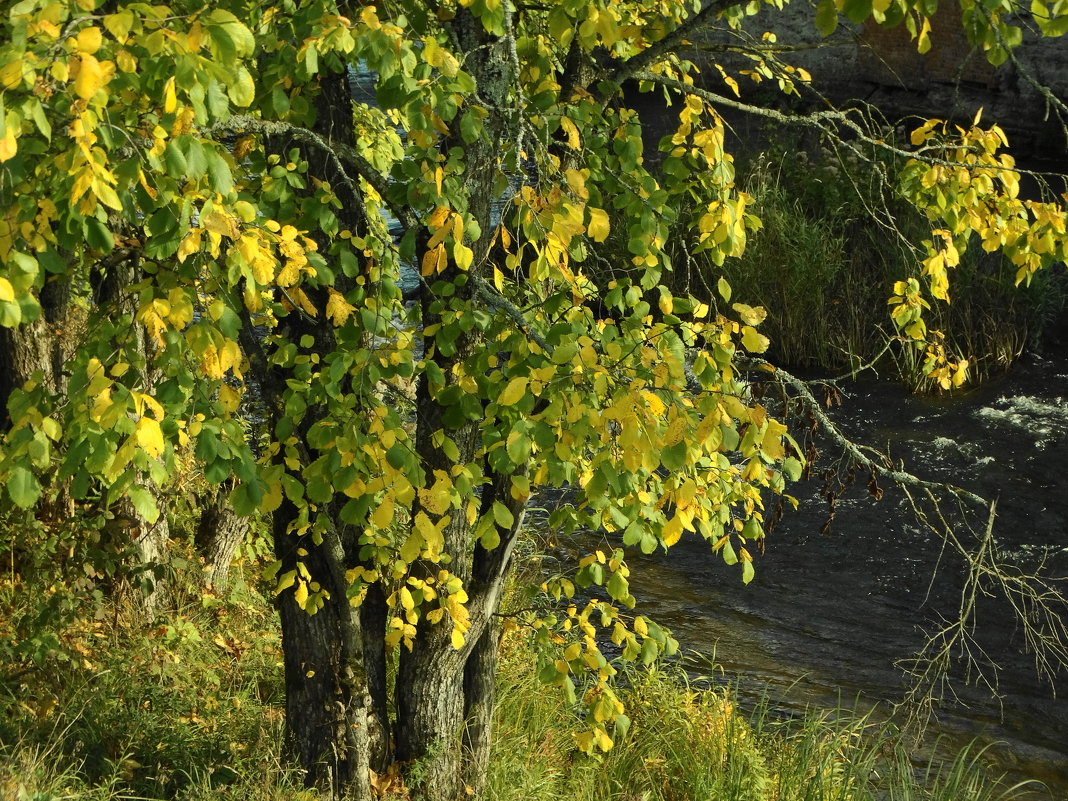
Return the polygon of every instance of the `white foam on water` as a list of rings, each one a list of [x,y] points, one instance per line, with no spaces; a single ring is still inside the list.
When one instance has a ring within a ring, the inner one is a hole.
[[[1051,399],[1044,399],[1032,396],[1022,396],[1012,397],[1003,396],[992,404],[975,412],[975,416],[983,420],[1018,430],[1031,438],[1036,448],[1043,449],[1068,435],[1068,402],[1062,397]]]

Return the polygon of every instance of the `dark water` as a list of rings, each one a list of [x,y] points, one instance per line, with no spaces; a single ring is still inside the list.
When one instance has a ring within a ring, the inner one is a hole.
[[[757,579],[748,587],[699,538],[684,539],[667,555],[633,558],[632,588],[642,612],[670,626],[684,646],[711,655],[745,694],[769,693],[774,704],[787,714],[808,707],[834,708],[840,703],[867,709],[878,702],[877,719],[902,695],[907,683],[895,662],[914,653],[941,618],[955,616],[963,574],[963,562],[943,552],[940,540],[915,522],[904,495],[884,483],[885,497],[874,502],[862,476],[838,500],[832,528],[821,533],[829,508],[817,481],[794,486],[801,508],[786,512],[757,561]],[[833,416],[854,440],[879,445],[924,478],[954,483],[999,502],[995,533],[1003,557],[1024,568],[1044,560],[1047,575],[1068,577],[1068,361],[1031,360],[1004,379],[965,396],[935,401],[912,397],[896,386],[876,383],[855,385]],[[1014,781],[1037,777],[1050,788],[1034,797],[1068,800],[1068,676],[1063,671],[1050,682],[1036,679],[1033,656],[1025,654],[1020,630],[1003,600],[983,598],[975,635],[990,661],[997,663],[999,699],[957,677],[958,700],[946,699],[937,705],[930,733],[944,736],[940,748],[923,752],[927,758],[940,759],[977,737],[996,768]],[[834,455],[823,446],[820,464],[831,468]],[[974,522],[981,534],[985,520]]]

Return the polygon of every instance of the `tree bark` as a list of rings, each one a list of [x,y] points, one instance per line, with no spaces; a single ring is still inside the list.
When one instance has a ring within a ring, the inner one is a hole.
[[[460,652],[451,643],[451,627],[447,619],[434,626],[421,621],[411,650],[401,652],[396,691],[398,716],[396,732],[398,760],[414,762],[408,771],[409,785],[415,797],[429,801],[454,801],[465,796],[465,779],[481,786],[478,767],[466,760],[476,752],[463,753],[465,715],[481,707],[479,722],[471,731],[477,742],[477,758],[484,759],[483,732],[488,738],[489,722],[484,715],[488,697],[487,673],[495,664],[495,643],[487,617],[468,632],[469,641]],[[471,275],[479,279],[485,270],[492,220],[493,186],[501,156],[497,139],[507,137],[509,120],[498,110],[484,122],[491,135],[470,145],[447,136],[440,147],[446,153],[453,144],[464,148],[465,192],[469,213],[484,233],[481,240],[471,244],[474,251]],[[451,27],[462,52],[479,52],[479,58],[469,62],[481,94],[489,106],[505,110],[513,81],[510,39],[489,35],[480,21],[469,14],[458,14]],[[434,443],[433,433],[443,428],[443,410],[422,381],[416,393],[416,450],[428,477],[438,469],[450,474],[454,464]],[[471,525],[464,514],[454,514],[444,532],[445,550],[452,558],[447,569],[469,586],[472,578]],[[456,380],[454,371],[483,343],[480,332],[475,329],[457,339],[454,355],[431,354],[446,381]],[[455,464],[471,463],[479,446],[481,419],[473,419],[446,431],[460,452]],[[478,651],[470,671],[470,688],[482,703],[468,704],[465,699],[465,665],[471,653]],[[427,293],[423,297],[423,325],[438,323],[434,298]],[[474,293],[473,281],[457,282],[456,296],[469,297]],[[452,265],[440,275],[447,281],[460,276]],[[420,511],[418,502],[413,509],[413,518]],[[438,565],[424,568],[436,572]]]
[[[205,560],[205,582],[217,589],[225,589],[229,581],[229,570],[237,550],[249,530],[249,519],[237,516],[229,505],[226,492],[219,488],[201,497],[201,515],[194,539],[198,550]]]
[[[464,782],[476,798],[484,797],[491,747],[500,629],[495,616],[499,608],[503,586],[511,570],[512,551],[523,525],[527,498],[512,494],[511,475],[496,475],[490,486],[485,489],[481,502],[481,514],[491,514],[494,502],[502,503],[512,515],[513,522],[509,531],[504,533],[497,548],[491,551],[477,544],[474,555],[470,593],[482,607],[481,621],[483,629],[464,665],[465,725],[463,739],[465,755]],[[517,469],[517,475],[526,476],[526,466]]]
[[[282,629],[285,676],[287,724],[308,786],[316,788],[324,801],[342,801],[346,798],[371,799],[369,766],[372,760],[372,730],[373,705],[363,657],[363,634],[359,616],[348,603],[342,570],[328,544],[316,546],[287,532],[297,510],[285,500],[273,520],[276,551],[283,558],[283,571],[294,569],[298,547],[308,552],[300,560],[332,596],[314,616],[298,606],[292,592],[283,592],[278,603]]]
[[[62,331],[69,307],[70,289],[68,283],[54,280],[45,283],[40,295],[41,314],[37,319],[14,328],[0,328],[0,419],[7,418],[7,402],[12,392],[20,388],[38,373],[41,384],[47,392],[59,396],[67,386],[62,368],[65,361]]]
[[[117,544],[131,543],[138,562],[133,572],[141,591],[136,601],[147,618],[153,618],[171,604],[173,597],[172,579],[168,563],[170,530],[166,512],[167,506],[163,493],[147,475],[141,474],[138,479],[153,496],[160,513],[156,523],[151,523],[139,513],[128,499],[122,498],[114,503],[111,510],[116,518],[107,525],[108,533],[114,537]],[[157,377],[152,367],[151,347],[144,326],[136,321],[137,299],[130,289],[144,276],[136,254],[126,254],[122,257],[99,265],[93,277],[98,315],[129,316],[130,322],[127,332],[116,340],[115,345],[129,353],[128,362],[143,362],[142,389],[148,393],[154,392]]]
[[[288,531],[298,511],[287,499],[273,515],[274,551],[282,563],[282,573],[295,567],[298,548],[306,553],[299,558],[315,581],[330,593],[330,598],[313,616],[298,606],[289,590],[280,595],[279,610],[282,623],[288,733],[309,787],[315,787],[325,801],[372,798],[371,771],[384,772],[391,762],[385,641],[387,607],[381,586],[372,586],[358,611],[349,604],[345,571],[358,563],[358,532],[338,524],[338,504],[330,504],[331,525],[319,545],[309,536],[298,537]],[[350,145],[356,140],[346,72],[322,75],[314,131],[325,139]],[[337,214],[344,227],[356,232],[365,229],[361,200],[335,171],[336,163],[311,146],[305,150],[313,177],[330,182],[343,204]],[[284,413],[285,376],[274,372],[248,329],[241,342],[260,378],[263,395],[273,413],[272,428]],[[290,342],[311,335],[322,353],[328,353],[336,347],[334,328],[322,313],[316,320],[294,314],[284,323]],[[309,408],[295,435],[303,443],[319,412]],[[318,309],[325,309],[326,291],[308,291]],[[306,446],[298,446],[306,465],[312,458]],[[269,143],[269,150],[281,150],[292,143]],[[320,240],[320,252],[328,253],[328,243]]]

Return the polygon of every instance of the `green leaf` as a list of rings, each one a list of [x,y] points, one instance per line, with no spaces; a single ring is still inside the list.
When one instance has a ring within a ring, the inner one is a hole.
[[[9,472],[7,487],[9,496],[14,503],[21,508],[26,509],[30,508],[35,504],[41,493],[41,486],[33,473],[23,466],[16,466]]]
[[[256,90],[254,81],[247,69],[243,66],[239,66],[234,73],[233,79],[228,87],[227,92],[234,104],[240,107],[247,107],[251,105],[255,97]]]
[[[229,194],[234,187],[234,180],[232,172],[225,156],[216,150],[212,149],[206,152],[206,167],[211,183],[212,188],[217,192],[223,195]]]
[[[105,253],[111,252],[114,246],[114,237],[106,225],[94,217],[86,218],[83,223],[86,242],[92,249]]]
[[[751,561],[749,560],[744,560],[742,564],[742,579],[744,584],[749,584],[753,579],[755,575],[755,570]]]
[[[800,461],[793,457],[788,457],[783,461],[782,468],[785,475],[792,481],[798,481],[802,473],[803,467]]]
[[[509,458],[514,464],[519,465],[525,464],[529,458],[530,454],[530,441],[526,434],[513,431],[509,436],[506,443],[506,448]]]
[[[724,277],[720,277],[718,280],[717,285],[718,292],[725,302],[729,302],[732,295],[731,287]]]
[[[681,469],[685,466],[688,449],[684,439],[675,444],[663,447],[660,454],[661,462],[665,469],[672,471],[676,471]]]
[[[833,0],[822,0],[817,7],[815,19],[817,31],[823,36],[830,36],[836,29],[838,25],[838,14],[837,9]]]
[[[502,528],[510,530],[514,523],[514,517],[511,511],[500,502],[494,501],[492,508],[493,518]]]
[[[626,578],[618,571],[612,573],[606,585],[606,589],[609,594],[614,600],[622,602],[626,600],[629,596],[629,584]]]
[[[139,486],[132,486],[127,492],[128,497],[138,514],[150,524],[155,524],[159,518],[160,512],[153,494],[146,488]]]
[[[872,0],[845,0],[843,6],[843,10],[847,17],[853,22],[858,24],[865,21],[872,14]]]

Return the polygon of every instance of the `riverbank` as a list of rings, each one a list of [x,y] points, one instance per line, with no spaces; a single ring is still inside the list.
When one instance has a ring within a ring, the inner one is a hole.
[[[28,586],[5,574],[0,589],[0,795],[12,801],[126,801],[135,799],[194,801],[313,801],[283,757],[283,691],[280,642],[274,611],[250,579],[226,597],[188,593],[178,613],[147,631],[103,605],[72,610],[63,625],[26,640],[55,589]],[[609,753],[593,759],[576,750],[572,736],[579,719],[557,689],[538,683],[528,637],[517,629],[503,641],[496,734],[487,796],[498,801],[641,799],[645,801],[805,801],[825,798],[840,801],[999,801],[1018,797],[997,787],[981,767],[981,755],[966,753],[939,774],[915,775],[905,749],[893,738],[862,720],[815,714],[782,721],[766,711],[742,715],[728,688],[698,690],[680,670],[668,668],[630,673],[621,694],[634,724]],[[404,799],[405,788],[387,774],[377,782],[382,797]]]

